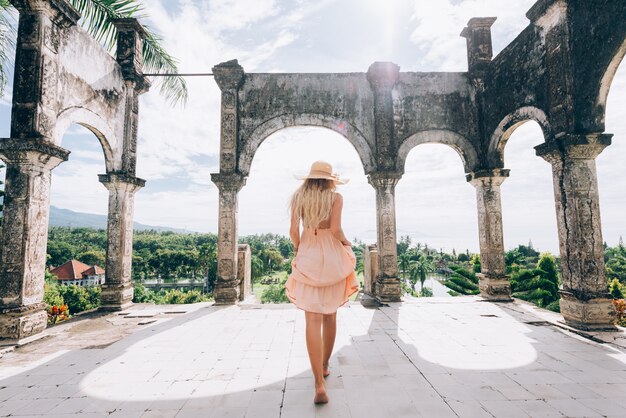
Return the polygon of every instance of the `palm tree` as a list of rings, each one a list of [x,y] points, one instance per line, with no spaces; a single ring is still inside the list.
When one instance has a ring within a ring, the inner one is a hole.
[[[111,52],[116,45],[117,31],[111,20],[119,18],[134,18],[141,19],[148,16],[142,13],[144,8],[141,0],[68,0],[82,16],[79,23],[106,49]],[[146,36],[143,47],[143,58],[144,72],[158,74],[176,74],[178,70],[177,65],[178,61],[163,48],[161,38],[144,25]],[[7,81],[11,53],[15,46],[16,31],[12,6],[8,0],[0,0],[0,94],[2,94]],[[188,92],[185,80],[179,76],[165,76],[161,78],[160,91],[171,104],[187,101]]]
[[[420,290],[423,290],[423,285],[427,277],[427,274],[434,270],[434,265],[421,254],[418,259],[412,260],[409,272],[410,279],[412,284],[413,288],[419,279],[421,285]]]
[[[411,262],[411,258],[410,254],[406,253],[404,253],[398,256],[398,263],[401,274],[403,278],[406,278],[406,272],[409,270]]]

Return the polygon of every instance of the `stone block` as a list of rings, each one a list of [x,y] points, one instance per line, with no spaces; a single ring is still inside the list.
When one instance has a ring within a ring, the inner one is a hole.
[[[510,283],[508,277],[498,277],[496,278],[490,277],[484,274],[477,274],[479,281],[480,296],[489,301],[512,301]]]
[[[239,300],[241,301],[250,295],[252,290],[251,271],[251,252],[249,244],[240,244],[238,247],[238,261],[237,265],[238,267],[237,278],[240,282],[240,287]]]
[[[576,297],[570,292],[561,290],[560,308],[560,312],[564,319],[565,324],[581,330],[596,331],[616,331],[617,329],[613,323],[614,317],[614,307],[610,298],[594,298],[587,300],[582,300]]]
[[[45,329],[47,325],[47,314],[42,304],[35,304],[32,309],[23,307],[12,309],[5,309],[0,312],[0,346],[9,345],[19,345],[27,343],[41,337],[41,334]]]
[[[103,311],[119,311],[128,308],[132,303],[134,288],[133,283],[126,283],[122,284],[105,284],[102,286],[101,301],[101,305],[99,309]]]

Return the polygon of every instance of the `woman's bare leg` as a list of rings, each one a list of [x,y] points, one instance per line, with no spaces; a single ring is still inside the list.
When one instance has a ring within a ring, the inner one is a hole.
[[[323,324],[322,328],[323,344],[323,372],[324,378],[330,374],[329,367],[329,361],[333,351],[336,335],[336,311],[335,313],[323,315]]]
[[[306,344],[311,366],[315,381],[315,394],[314,403],[327,403],[328,399],[325,388],[322,363],[323,365],[322,329],[323,314],[310,312],[305,311],[306,331]]]

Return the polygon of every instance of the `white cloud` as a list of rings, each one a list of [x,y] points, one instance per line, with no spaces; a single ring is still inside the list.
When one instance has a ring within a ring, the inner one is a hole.
[[[489,17],[494,16],[498,18],[492,28],[492,35],[494,51],[494,56],[505,46],[509,44],[528,23],[524,13],[534,4],[536,0],[511,0],[506,2],[499,0],[467,0],[459,2],[453,2],[449,0],[415,0],[413,19],[417,25],[411,35],[411,40],[419,47],[423,64],[431,70],[446,71],[463,71],[467,69],[466,48],[466,40],[459,35],[471,17]]]

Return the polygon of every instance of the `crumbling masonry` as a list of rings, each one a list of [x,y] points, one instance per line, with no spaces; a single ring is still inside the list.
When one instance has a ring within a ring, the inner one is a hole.
[[[510,300],[510,286],[505,272],[500,185],[509,175],[502,158],[507,140],[518,125],[533,119],[542,127],[545,142],[535,149],[552,166],[562,268],[561,311],[568,324],[583,329],[612,329],[612,310],[605,279],[595,159],[611,142],[611,134],[604,132],[605,105],[612,78],[626,52],[626,3],[622,0],[540,0],[526,13],[531,23],[493,60],[490,28],[496,18],[472,18],[461,34],[467,39],[468,71],[453,73],[404,73],[394,63],[376,62],[364,73],[336,74],[247,74],[235,60],[215,66],[214,76],[222,92],[220,170],[211,177],[219,189],[218,278],[215,294],[217,303],[236,303],[247,290],[241,282],[248,272],[249,251],[238,247],[237,200],[258,146],[271,134],[286,127],[307,125],[324,127],[338,132],[354,145],[376,195],[378,243],[367,251],[366,291],[381,302],[400,301],[396,248],[395,187],[404,172],[404,161],[412,148],[423,143],[444,143],[459,152],[470,184],[476,188],[481,264],[480,291],[484,298],[497,301]],[[37,337],[46,326],[43,293],[51,170],[67,159],[69,152],[59,146],[63,133],[73,122],[88,127],[101,141],[107,170],[99,179],[109,191],[109,211],[106,280],[102,295],[103,309],[123,309],[132,299],[131,269],[133,197],[145,182],[135,176],[138,97],[150,87],[142,72],[143,28],[133,19],[115,21],[119,34],[115,60],[75,23],[80,17],[66,0],[11,0],[20,13],[10,138],[0,139],[0,156],[7,166],[4,224],[0,244],[0,344],[23,343]]]
[[[456,149],[463,162],[468,182],[476,189],[481,263],[480,288],[482,297],[495,301],[510,301],[510,285],[505,270],[500,185],[510,175],[503,162],[504,147],[512,132],[525,121],[534,120],[542,127],[545,142],[536,148],[537,154],[552,165],[562,270],[561,311],[567,324],[583,329],[613,329],[611,300],[606,285],[595,164],[595,158],[611,141],[612,135],[604,132],[605,105],[611,81],[626,51],[626,2],[619,0],[539,0],[526,14],[531,23],[498,56],[492,59],[491,28],[496,18],[472,18],[460,34],[467,39],[468,71],[453,73],[401,72],[396,64],[376,61],[365,73],[333,74],[247,74],[236,60],[217,65],[213,70],[222,94],[220,171],[211,177],[219,190],[218,281],[215,296],[218,303],[234,303],[238,298],[237,259],[237,193],[245,183],[256,150],[269,135],[283,128],[304,125],[324,127],[343,135],[355,147],[370,183],[376,191],[377,247],[365,258],[373,270],[366,272],[366,291],[381,302],[401,301],[397,264],[394,189],[404,171],[405,159],[412,148],[422,143],[441,143]]]

